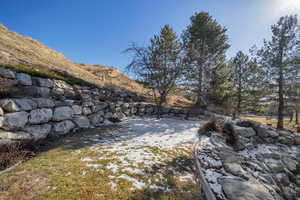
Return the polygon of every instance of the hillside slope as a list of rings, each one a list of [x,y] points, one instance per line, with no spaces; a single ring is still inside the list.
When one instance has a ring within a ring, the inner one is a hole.
[[[0,64],[5,65],[23,65],[46,69],[52,71],[56,71],[69,74],[69,75],[100,86],[111,86],[116,88],[125,89],[140,94],[144,93],[144,88],[139,84],[115,69],[110,67],[88,65],[73,63],[61,54],[51,49],[37,41],[31,38],[25,37],[9,30],[7,28],[0,24]]]
[[[46,72],[53,75],[52,78],[61,77],[66,77],[66,76],[102,87],[112,87],[119,90],[124,90],[135,94],[139,96],[144,96],[150,101],[152,101],[150,95],[151,91],[114,68],[100,65],[90,65],[75,63],[64,57],[64,55],[53,50],[39,42],[31,38],[23,36],[15,32],[9,30],[4,26],[0,24],[0,65],[19,66],[27,67],[25,71],[43,72],[42,73]],[[168,99],[168,104],[179,106],[191,105],[192,103],[180,95],[171,95]]]

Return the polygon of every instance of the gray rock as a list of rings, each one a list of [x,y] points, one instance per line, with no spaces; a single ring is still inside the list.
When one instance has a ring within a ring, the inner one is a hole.
[[[88,107],[83,107],[82,109],[83,115],[88,115],[92,114],[92,112],[90,108]]]
[[[281,143],[287,145],[294,145],[295,141],[293,137],[291,136],[280,136],[278,139],[279,143]]]
[[[29,111],[37,108],[37,104],[32,100],[31,99],[27,99],[21,98],[23,99],[13,99],[13,101],[17,104],[20,109],[20,110],[25,111]]]
[[[105,113],[104,118],[107,119],[114,117],[112,116],[114,115],[110,112],[106,112],[108,113]]]
[[[3,116],[4,114],[3,110],[0,106],[0,116]]]
[[[80,128],[90,128],[90,122],[88,118],[84,116],[77,116],[73,117],[73,122]]]
[[[21,131],[17,132],[13,132],[3,131],[0,130],[0,137],[1,139],[18,140],[24,141],[25,140],[32,140],[33,138],[34,137],[30,134],[26,132]]]
[[[74,105],[72,106],[73,112],[73,114],[76,115],[81,115],[82,113],[82,107],[78,105]]]
[[[32,80],[30,75],[23,73],[17,73],[16,77],[18,81],[18,82],[20,85],[31,86],[32,84]]]
[[[17,104],[11,99],[4,99],[0,100],[0,106],[7,112],[17,112],[21,110]]]
[[[43,78],[33,77],[33,83],[37,85],[37,86],[49,88],[53,88],[54,83],[52,83],[54,82],[50,79]]]
[[[103,124],[104,119],[103,115],[105,114],[103,112],[99,112],[94,114],[93,114],[87,117],[89,118],[92,125],[95,126],[99,126],[102,122]]]
[[[286,168],[292,172],[295,172],[296,171],[298,162],[295,160],[289,157],[284,157],[282,158],[282,162],[286,167]]]
[[[46,98],[35,98],[33,99],[37,104],[38,108],[53,108],[55,105],[53,100]]]
[[[66,121],[59,122],[54,124],[53,128],[53,132],[57,134],[66,134],[70,132],[71,130],[75,128],[75,125],[72,121],[68,120],[64,120]]]
[[[63,89],[59,88],[54,88],[50,91],[52,92],[54,96],[60,96],[64,95],[64,91],[65,92]]]
[[[87,107],[94,106],[94,103],[91,101],[84,101],[82,104],[83,107]]]
[[[0,128],[3,126],[4,122],[4,117],[0,116]]]
[[[297,136],[293,139],[295,139],[295,145],[298,145],[296,146],[300,145],[300,136]]]
[[[273,163],[269,162],[271,163],[267,163],[268,168],[274,173],[280,173],[284,171],[284,167],[281,163],[277,162],[279,163],[275,163],[271,162]]]
[[[45,139],[51,131],[52,126],[49,124],[45,124],[41,125],[36,125],[25,127],[24,130],[25,131],[29,133],[31,133],[31,136],[32,134],[34,140],[36,141],[38,140]]]
[[[12,130],[19,129],[23,127],[27,124],[28,120],[28,113],[23,111],[21,112],[9,113],[4,115],[4,119],[2,128],[6,130]]]
[[[73,113],[73,109],[71,107],[65,106],[63,107],[58,107],[54,109],[53,120],[54,121],[60,121],[65,120],[72,119]]]
[[[38,109],[34,110],[31,111],[29,117],[29,123],[32,124],[37,124],[46,123],[50,121],[53,115],[53,111],[51,109],[43,108],[42,109]]]
[[[275,200],[273,197],[263,185],[250,182],[251,181],[243,181],[230,178],[227,179],[223,179],[221,182],[223,190],[229,200]]]
[[[2,67],[0,67],[0,76],[6,78],[15,79],[15,73],[12,71],[8,69],[6,69]]]
[[[260,127],[255,127],[255,131],[256,130],[258,136],[262,138],[269,138],[267,137],[275,138],[279,137],[279,133],[275,131],[267,129],[268,128]]]
[[[26,95],[34,97],[49,97],[50,95],[50,89],[45,87],[29,86],[27,86],[23,88],[23,92],[25,96]]]
[[[249,127],[251,128],[236,126],[234,126],[235,133],[239,136],[246,137],[251,137],[256,135],[256,132],[252,129],[254,128]]]
[[[283,190],[284,196],[285,196],[287,200],[295,200],[296,198],[296,191],[289,187],[284,187]]]
[[[281,184],[285,186],[289,186],[290,182],[290,179],[289,178],[286,174],[282,173],[278,173],[280,174],[276,174],[276,178]]]
[[[103,102],[94,106],[92,106],[92,112],[97,112],[105,109],[106,107],[107,109],[108,104]]]
[[[224,166],[225,171],[235,176],[237,176],[243,178],[247,178],[246,176],[247,172],[244,170],[243,169],[240,164],[236,163],[223,163],[223,168]]]

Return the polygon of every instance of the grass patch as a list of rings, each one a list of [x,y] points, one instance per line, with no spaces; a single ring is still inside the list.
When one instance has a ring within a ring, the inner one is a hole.
[[[75,199],[126,200],[159,199],[163,200],[178,199],[198,199],[200,195],[198,186],[193,179],[184,180],[181,178],[186,176],[191,177],[193,173],[193,163],[189,148],[183,147],[179,147],[171,150],[161,149],[151,146],[139,146],[135,149],[128,149],[131,151],[141,151],[159,157],[158,162],[154,164],[148,164],[144,162],[137,162],[126,157],[127,152],[119,151],[112,151],[113,146],[107,145],[103,146],[98,144],[95,146],[90,141],[95,138],[101,139],[107,137],[106,133],[111,134],[111,130],[116,130],[111,127],[108,129],[97,129],[84,132],[80,135],[64,138],[56,145],[51,149],[40,154],[38,156],[9,172],[0,176],[0,199]],[[147,185],[142,188],[135,187],[135,181]],[[133,181],[128,180],[123,177],[130,177]],[[128,165],[123,165],[126,160]],[[120,132],[125,130],[120,128]]]
[[[274,128],[278,127],[277,126],[277,118],[273,117],[262,117],[256,116],[258,117],[243,117],[246,119],[256,121],[261,123],[265,125],[270,125]],[[300,126],[293,121],[291,123],[289,118],[284,118],[284,128],[288,130],[295,131],[297,131],[297,128]]]

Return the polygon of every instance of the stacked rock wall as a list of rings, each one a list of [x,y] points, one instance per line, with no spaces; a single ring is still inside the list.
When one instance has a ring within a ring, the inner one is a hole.
[[[2,85],[3,90],[9,93],[9,98],[4,98],[0,99],[0,144],[5,144],[16,141],[35,141],[47,138],[49,136],[59,136],[80,129],[101,126],[105,120],[110,120],[115,119],[119,120],[127,116],[135,115],[139,116],[156,114],[156,108],[153,104],[142,102],[142,98],[124,91],[118,91],[112,88],[86,87],[88,86],[71,85],[63,81],[31,76],[24,73],[18,73],[5,68],[0,68],[0,79],[9,84],[9,87]],[[180,108],[163,107],[163,114],[184,117],[191,114],[188,110]],[[198,113],[193,113],[193,115],[198,115]]]

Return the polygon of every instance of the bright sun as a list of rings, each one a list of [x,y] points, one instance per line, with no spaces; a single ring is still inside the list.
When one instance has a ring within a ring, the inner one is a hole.
[[[300,0],[279,0],[280,4],[280,9],[287,11],[287,10],[290,11],[299,11],[300,9]]]

